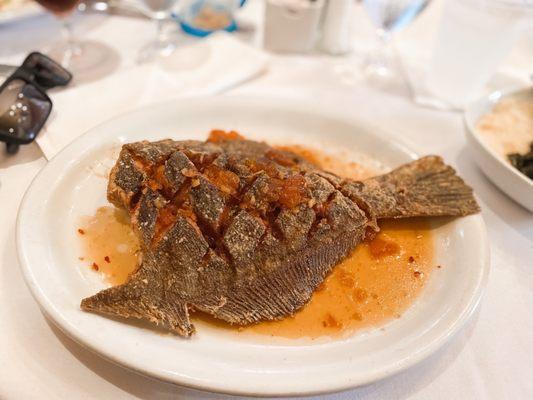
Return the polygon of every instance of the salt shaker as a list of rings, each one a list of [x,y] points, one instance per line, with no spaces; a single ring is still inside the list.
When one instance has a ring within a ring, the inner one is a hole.
[[[351,33],[351,29],[354,18],[353,11],[355,0],[326,0],[325,11],[322,28],[322,35],[320,43],[320,48],[327,53],[338,55],[346,53],[350,51],[352,47]]]
[[[300,53],[309,51],[315,46],[318,35],[319,26],[324,5],[324,0],[266,0],[264,43],[267,49],[280,52],[295,52]]]

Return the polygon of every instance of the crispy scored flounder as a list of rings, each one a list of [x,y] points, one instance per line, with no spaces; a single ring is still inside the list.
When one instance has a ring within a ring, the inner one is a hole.
[[[307,303],[316,289],[335,265],[345,258],[365,237],[371,237],[379,230],[377,221],[382,218],[438,216],[464,216],[480,211],[471,189],[438,156],[428,156],[400,167],[386,174],[360,182],[342,178],[323,170],[294,153],[273,148],[264,143],[246,140],[234,132],[213,131],[207,141],[177,141],[139,142],[124,145],[109,178],[107,199],[116,206],[127,210],[141,246],[139,265],[124,284],[109,288],[82,300],[81,309],[113,316],[146,320],[181,336],[190,336],[195,330],[189,319],[189,311],[199,310],[233,324],[243,325],[290,316]]]

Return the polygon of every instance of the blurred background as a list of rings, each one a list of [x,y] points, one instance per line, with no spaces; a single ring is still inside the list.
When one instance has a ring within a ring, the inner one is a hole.
[[[76,85],[101,79],[118,71],[147,63],[158,65],[178,73],[199,68],[211,61],[205,47],[200,44],[214,32],[223,31],[245,44],[266,53],[273,59],[284,62],[304,63],[309,60],[319,60],[323,75],[340,85],[367,84],[378,89],[408,96],[418,105],[442,109],[459,109],[491,88],[524,84],[533,70],[533,26],[531,16],[532,3],[528,0],[197,0],[119,0],[97,1],[57,0],[0,0],[0,62],[18,64],[29,51],[39,50],[59,61],[73,72]]]
[[[26,289],[18,265],[15,242],[15,220],[25,189],[49,160],[75,138],[104,121],[140,107],[178,97],[220,94],[270,96],[332,105],[387,133],[419,154],[440,154],[473,186],[480,202],[491,242],[492,271],[482,309],[463,333],[441,353],[412,370],[383,382],[353,391],[332,395],[331,399],[383,399],[531,398],[531,266],[533,243],[533,215],[524,208],[531,204],[532,182],[515,175],[521,186],[502,174],[500,190],[489,181],[492,162],[511,174],[504,158],[475,163],[465,130],[465,109],[482,98],[487,109],[473,108],[483,114],[499,99],[488,94],[531,90],[533,70],[533,0],[119,0],[97,1],[59,0],[0,0],[0,85],[34,50],[50,56],[73,74],[71,82],[46,90],[54,106],[39,135],[34,134],[15,156],[0,149],[0,245],[0,327],[0,363],[7,366],[0,375],[0,398],[12,399],[72,398],[149,399],[202,398],[208,396],[149,379],[122,369],[84,349],[46,321]],[[24,107],[16,96],[0,98],[0,134],[5,126],[13,128],[13,115],[24,117]],[[511,186],[517,188],[515,200],[522,201],[523,208],[509,197]],[[524,113],[525,126],[532,135],[530,114]],[[503,130],[516,133],[514,119]]]

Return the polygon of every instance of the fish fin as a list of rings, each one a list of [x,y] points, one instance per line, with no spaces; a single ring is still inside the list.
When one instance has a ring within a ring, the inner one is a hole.
[[[179,300],[171,301],[163,297],[155,302],[153,300],[147,301],[148,296],[143,296],[143,281],[137,282],[131,279],[128,283],[103,290],[96,294],[81,301],[81,309],[85,311],[94,312],[128,319],[133,318],[147,321],[161,326],[168,330],[181,336],[187,337],[191,336],[194,331],[194,326],[190,323],[187,303]]]
[[[473,190],[458,176],[453,168],[445,164],[440,156],[427,156],[400,167],[386,174],[363,181],[351,184],[350,192],[360,197],[369,204],[377,218],[396,218],[426,216],[463,216],[478,213],[480,209],[473,195]]]
[[[316,288],[322,283],[332,268],[340,262],[363,238],[363,231],[361,230],[339,236],[336,240],[323,242],[319,247],[309,246],[300,253],[293,254],[284,260],[283,266],[249,284],[240,286],[231,291],[217,307],[204,308],[203,310],[218,318],[237,325],[246,325],[255,323],[265,320],[279,320],[294,314],[308,302]]]

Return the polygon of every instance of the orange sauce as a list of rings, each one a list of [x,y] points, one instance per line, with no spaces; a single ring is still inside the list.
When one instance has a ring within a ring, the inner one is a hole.
[[[347,335],[359,329],[379,326],[394,318],[399,318],[409,307],[420,293],[433,268],[433,244],[430,222],[426,219],[380,221],[381,232],[370,242],[361,243],[345,260],[338,265],[315,292],[307,305],[292,316],[279,321],[265,322],[242,328],[235,327],[200,313],[195,313],[191,316],[194,321],[203,321],[221,328],[247,333],[290,338],[317,338],[326,336],[335,337]],[[77,233],[82,240],[83,254],[80,261],[104,275],[108,283],[115,285],[125,282],[129,274],[136,269],[139,243],[129,224],[129,218],[125,212],[111,207],[100,207],[94,216],[83,218]],[[374,170],[299,146],[291,146],[289,149],[332,172],[357,179],[362,179],[374,175]]]
[[[77,234],[82,240],[82,254],[79,258],[81,262],[88,265],[88,267],[103,274],[107,282],[112,285],[117,285],[125,282],[129,274],[134,271],[137,265],[137,255],[139,248],[139,242],[130,226],[129,217],[125,211],[110,207],[99,207],[94,216],[82,218]]]

